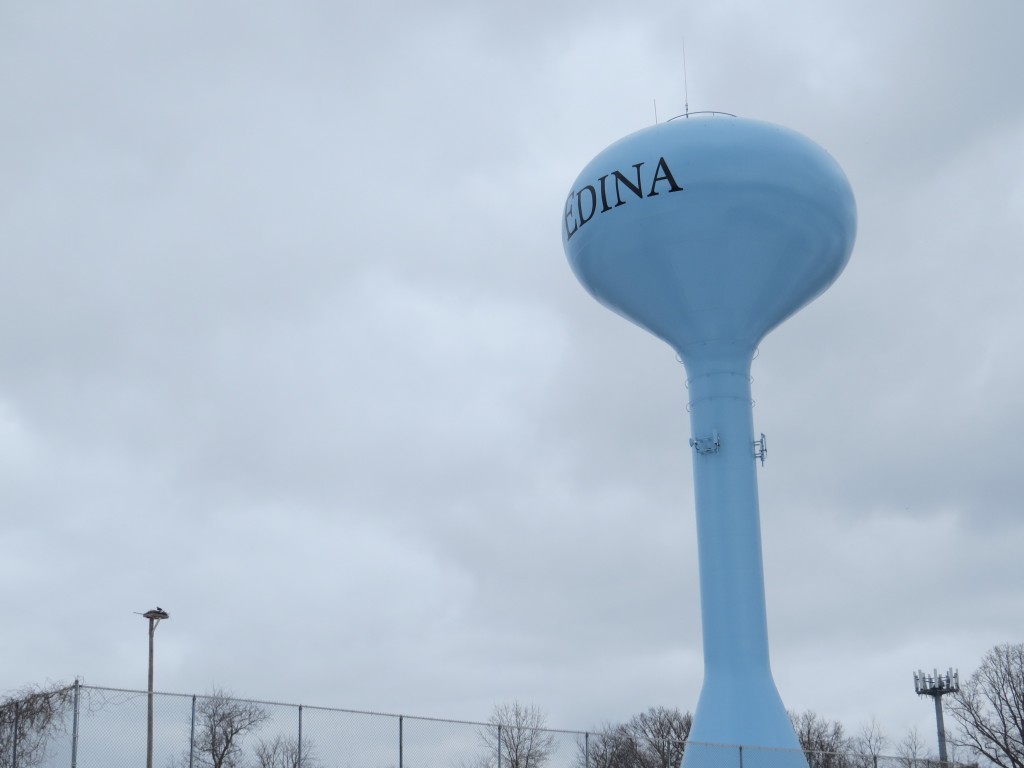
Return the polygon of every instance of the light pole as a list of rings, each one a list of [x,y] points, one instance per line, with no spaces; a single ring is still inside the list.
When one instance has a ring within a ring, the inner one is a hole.
[[[156,627],[161,620],[169,618],[169,614],[159,607],[141,614],[149,620],[148,670],[147,703],[147,739],[146,768],[152,768],[153,762],[153,707],[154,663],[154,638]]]
[[[942,676],[935,670],[931,676],[926,675],[922,670],[914,673],[915,692],[920,695],[933,697],[935,706],[939,753],[939,759],[941,763],[947,763],[947,752],[941,696],[959,691],[959,679],[957,671],[950,669]]]

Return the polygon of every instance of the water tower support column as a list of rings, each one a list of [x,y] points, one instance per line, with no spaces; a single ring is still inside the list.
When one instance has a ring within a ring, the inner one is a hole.
[[[724,346],[681,353],[687,368],[696,505],[705,677],[690,736],[694,742],[800,749],[772,676],[769,657],[750,383],[751,349]]]

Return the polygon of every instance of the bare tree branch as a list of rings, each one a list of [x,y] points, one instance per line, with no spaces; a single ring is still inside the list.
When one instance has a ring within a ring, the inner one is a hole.
[[[232,698],[222,691],[216,690],[196,702],[196,727],[193,745],[196,757],[196,765],[206,768],[242,768],[242,737],[257,728],[270,717],[267,711],[256,703]]]
[[[29,768],[42,764],[45,759],[47,747],[54,736],[65,727],[67,711],[72,707],[74,687],[61,684],[46,688],[27,687],[0,701],[0,768],[11,768],[15,747],[17,747],[17,765],[21,768]]]
[[[483,764],[495,768],[500,764],[500,768],[544,768],[557,746],[554,735],[545,729],[546,719],[542,711],[533,705],[524,705],[518,702],[496,705],[486,727],[480,731],[480,737],[487,750]]]
[[[789,712],[789,716],[801,746],[811,768],[851,768],[851,755],[853,746],[845,734],[842,724],[837,721],[831,721],[811,711],[801,713]]]
[[[688,712],[684,714],[675,708],[654,707],[633,717],[626,723],[605,727],[591,739],[578,742],[576,768],[678,768],[681,762],[685,745],[692,723],[692,716]]]
[[[985,654],[979,667],[961,686],[960,691],[951,695],[948,710],[960,727],[960,733],[951,740],[958,746],[966,747],[1001,768],[1024,768],[1024,644],[1006,644],[993,647]]]
[[[315,757],[314,746],[311,740],[303,737],[301,743],[301,751],[298,738],[289,738],[279,735],[271,741],[260,741],[255,750],[257,768],[318,768],[319,762]]]

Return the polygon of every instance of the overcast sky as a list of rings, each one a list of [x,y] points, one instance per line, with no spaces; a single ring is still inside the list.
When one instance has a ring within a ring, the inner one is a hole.
[[[598,305],[572,277],[559,234],[564,197],[584,164],[616,139],[684,110],[712,109],[789,126],[824,146],[847,172],[859,204],[858,241],[847,269],[830,290],[767,337],[754,364],[755,429],[768,435],[769,461],[758,471],[773,670],[785,704],[857,726],[875,716],[895,742],[913,725],[930,735],[934,710],[912,692],[913,669],[954,666],[967,675],[991,645],[1024,640],[1022,461],[1024,457],[1024,52],[1024,3],[911,1],[473,2],[34,2],[0,1],[0,607],[0,691],[79,676],[93,686],[146,687],[146,622],[132,611],[169,610],[157,633],[157,690],[203,693],[215,685],[252,698],[480,720],[500,701],[534,702],[559,728],[591,728],[660,704],[693,710],[703,675],[685,373],[668,346]]]

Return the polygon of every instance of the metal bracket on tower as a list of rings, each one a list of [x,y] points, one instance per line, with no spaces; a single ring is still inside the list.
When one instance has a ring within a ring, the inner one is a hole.
[[[762,467],[764,465],[767,453],[766,438],[764,433],[761,433],[760,439],[753,442],[753,457],[756,459],[760,459]]]
[[[719,453],[720,445],[720,440],[717,430],[713,430],[711,437],[693,438],[692,436],[689,441],[690,446],[694,448],[699,455]]]

